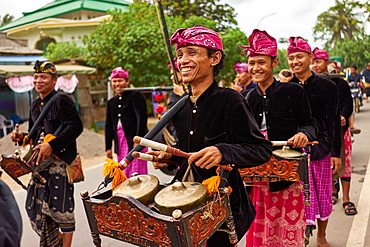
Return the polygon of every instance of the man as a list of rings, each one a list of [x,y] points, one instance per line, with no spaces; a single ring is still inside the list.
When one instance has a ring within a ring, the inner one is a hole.
[[[33,140],[34,150],[39,152],[36,162],[36,170],[48,181],[45,185],[35,179],[31,180],[27,190],[26,209],[33,228],[40,237],[40,246],[59,246],[60,243],[65,247],[71,246],[73,233],[75,229],[74,204],[73,191],[73,184],[68,183],[66,172],[66,165],[71,163],[77,157],[76,142],[76,138],[83,132],[83,126],[73,100],[66,94],[60,94],[52,104],[46,115],[41,123],[37,128],[37,137]],[[51,62],[45,61],[36,61],[34,68],[33,82],[35,90],[38,92],[40,97],[32,102],[30,110],[29,125],[29,129],[31,129],[45,106],[53,96],[58,93],[54,90],[57,79],[57,71],[55,67]],[[54,134],[62,124],[61,132],[55,136],[57,137],[49,142],[38,144],[41,135]],[[10,138],[21,145],[26,134],[13,131]],[[57,230],[60,229],[62,233]]]
[[[340,173],[341,179],[342,188],[343,196],[343,207],[346,215],[352,215],[357,213],[355,205],[350,200],[349,196],[351,176],[352,171],[351,162],[352,144],[351,135],[350,131],[348,127],[349,119],[351,117],[353,110],[353,101],[351,95],[350,89],[348,83],[340,77],[329,78],[336,83],[338,91],[342,131],[341,138],[342,136],[341,144],[342,142],[344,152],[342,152],[342,163],[344,166],[344,173]],[[312,51],[314,56],[313,61],[312,68],[314,72],[319,74],[328,72],[329,58],[329,54],[323,49],[316,48]],[[336,176],[335,180],[336,184],[333,188],[332,199],[333,204],[337,203],[338,198],[338,194],[339,186],[338,181]]]
[[[309,168],[311,195],[310,194],[311,206],[306,208],[306,222],[308,226],[306,230],[306,241],[309,241],[309,235],[315,227],[316,218],[318,227],[317,238],[317,245],[320,247],[328,247],[330,246],[326,239],[326,231],[328,220],[332,210],[332,203],[331,199],[332,189],[332,174],[335,174],[341,166],[340,151],[341,144],[340,139],[340,120],[338,102],[337,103],[338,95],[335,83],[329,80],[314,74],[310,69],[310,64],[313,58],[311,47],[302,37],[292,37],[289,39],[288,56],[288,64],[294,73],[289,77],[285,77],[281,74],[287,70],[283,70],[279,73],[280,81],[285,82],[290,81],[301,84],[305,90],[310,102],[312,114],[317,123],[318,131],[317,139],[319,144],[312,147],[311,156],[311,162]]]
[[[182,74],[183,82],[191,85],[191,91],[189,99],[174,117],[172,121],[178,137],[178,147],[183,151],[193,153],[188,160],[184,158],[179,158],[180,166],[173,180],[182,180],[189,165],[195,181],[199,182],[216,175],[217,164],[232,164],[236,167],[249,167],[259,165],[268,161],[271,156],[271,143],[265,139],[259,131],[255,122],[242,95],[232,89],[219,87],[214,78],[224,66],[224,53],[221,39],[217,33],[204,27],[193,27],[187,29],[181,28],[174,33],[171,39],[171,43],[176,45],[176,50],[178,61],[178,67]],[[232,189],[230,197],[231,210],[235,220],[236,230],[239,240],[243,237],[254,217],[254,210],[251,204],[240,176],[237,169],[233,169],[228,176],[228,182]],[[228,233],[222,231],[217,231],[207,242],[207,246],[235,246],[229,243]],[[162,152],[151,151],[150,154],[156,155],[160,158],[170,159],[172,155]],[[168,165],[163,163],[154,163],[156,169]]]
[[[357,72],[357,67],[356,65],[352,65],[351,67],[350,65],[350,73],[347,74],[347,80],[353,88],[354,87],[359,87],[363,94],[364,88],[364,87],[361,74]],[[363,105],[362,101],[362,97],[359,98],[360,104],[361,107]]]
[[[273,76],[273,68],[278,65],[277,50],[277,41],[266,32],[255,29],[249,37],[249,46],[243,46],[247,52],[249,71],[254,82],[258,85],[248,93],[247,99],[261,132],[265,132],[269,140],[274,141],[288,140],[293,142],[293,147],[298,148],[306,147],[308,142],[316,139],[317,131],[306,93],[302,87],[294,83],[282,83],[275,80]],[[267,182],[254,182],[251,188],[250,196],[257,212],[256,217],[246,236],[246,246],[256,247],[281,246],[303,246],[304,242],[305,222],[304,202],[301,191],[301,182],[276,182],[268,184]],[[294,218],[290,217],[293,212],[297,214]]]
[[[366,68],[365,69],[362,74],[364,78],[365,89],[366,97],[366,102],[369,103],[370,91],[370,63],[368,63]]]
[[[246,63],[238,63],[234,65],[235,70],[237,74],[235,80],[236,81],[234,86],[233,89],[234,89],[239,92],[241,92],[244,96],[248,90],[253,88],[257,85],[254,81],[253,83],[250,73],[248,71],[248,64]]]
[[[129,77],[129,73],[120,67],[113,70],[110,76],[112,87],[117,95],[108,100],[106,110],[105,135],[106,157],[111,159],[113,158],[112,147],[112,140],[115,144],[115,153],[117,153],[118,162],[120,162],[129,152],[134,146],[133,140],[134,136],[144,136],[147,132],[147,111],[145,99],[139,91],[122,91],[129,86],[130,82]],[[131,177],[132,173],[136,172],[139,174],[147,174],[147,161],[136,159],[124,170],[126,177]]]

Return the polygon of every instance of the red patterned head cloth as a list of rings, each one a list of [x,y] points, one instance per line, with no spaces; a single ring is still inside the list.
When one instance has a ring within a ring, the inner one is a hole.
[[[215,50],[223,51],[222,41],[217,32],[216,32],[204,27],[194,27],[190,28],[180,28],[174,33],[170,39],[172,45],[176,44],[176,50],[181,47],[190,45],[194,45]]]
[[[52,62],[48,61],[41,61],[37,60],[34,65],[34,73],[48,73],[53,75],[57,75],[57,71],[55,66]]]
[[[175,70],[179,71],[177,70],[179,70],[177,62],[177,57],[176,57],[173,59],[174,61]],[[170,69],[171,71],[172,69],[172,64],[169,62],[167,62],[168,66]]]
[[[112,72],[110,76],[111,79],[117,78],[121,78],[126,79],[129,77],[129,73],[123,69],[121,68],[123,67],[117,67],[119,68],[115,68]]]
[[[248,72],[248,63],[236,63],[234,66],[234,67],[237,73],[239,71],[243,71]]]
[[[323,59],[325,60],[329,60],[329,55],[325,50],[321,49],[320,49],[316,47],[313,51],[314,58],[312,59],[314,60]]]
[[[305,52],[311,54],[312,54],[312,51],[310,45],[301,37],[290,37],[289,40],[289,46],[287,50],[289,55],[296,52]]]
[[[244,46],[240,45],[239,47],[246,48],[241,52],[241,56],[244,52],[248,51],[247,57],[251,57],[259,55],[264,55],[274,57],[278,56],[277,55],[277,44],[276,39],[271,36],[265,31],[261,31],[257,29],[254,29],[252,33],[249,37],[248,39],[249,43],[249,46]]]

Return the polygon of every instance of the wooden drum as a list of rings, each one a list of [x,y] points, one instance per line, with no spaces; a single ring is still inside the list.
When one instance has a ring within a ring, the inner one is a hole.
[[[246,184],[254,182],[268,182],[291,181],[301,181],[304,183],[305,205],[310,207],[310,188],[309,183],[308,168],[309,162],[307,153],[301,153],[291,149],[287,146],[282,147],[284,148],[273,151],[273,155],[269,162],[255,167],[239,169],[239,171],[243,179]]]

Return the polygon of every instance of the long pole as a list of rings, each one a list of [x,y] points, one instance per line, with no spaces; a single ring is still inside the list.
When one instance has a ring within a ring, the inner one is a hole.
[[[171,69],[174,76],[175,84],[179,85],[180,84],[177,77],[175,68],[174,57],[172,53],[172,49],[170,45],[169,35],[162,4],[161,1],[162,0],[157,0],[156,3],[157,3],[156,6],[159,22],[162,32],[162,36],[163,36],[166,48],[169,61],[171,65]]]

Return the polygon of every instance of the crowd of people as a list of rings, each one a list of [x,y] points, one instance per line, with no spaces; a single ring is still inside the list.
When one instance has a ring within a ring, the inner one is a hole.
[[[236,79],[232,88],[219,87],[216,77],[226,62],[222,41],[217,32],[203,27],[179,28],[170,39],[176,50],[175,73],[171,76],[177,76],[180,85],[175,85],[170,102],[171,106],[185,94],[190,97],[171,120],[177,147],[192,154],[188,160],[162,151],[147,151],[160,159],[177,161],[179,165],[173,180],[201,182],[217,174],[217,165],[228,165],[233,168],[228,177],[228,183],[232,189],[230,196],[230,207],[235,220],[236,232],[240,240],[245,234],[247,247],[276,246],[302,246],[309,243],[313,230],[317,228],[317,247],[330,247],[326,237],[326,231],[333,204],[337,203],[340,183],[342,188],[343,208],[346,215],[353,215],[358,212],[350,197],[352,135],[361,132],[354,125],[354,114],[349,82],[355,81],[363,86],[367,103],[370,92],[370,63],[360,75],[355,66],[351,66],[351,72],[344,81],[339,63],[330,60],[327,51],[317,48],[313,49],[302,37],[290,37],[287,51],[289,68],[274,76],[273,70],[279,63],[277,41],[265,31],[255,29],[249,37],[249,46],[239,45],[249,62],[235,64]],[[34,149],[38,151],[37,170],[47,181],[46,185],[34,178],[30,182],[27,192],[26,208],[32,227],[40,237],[40,246],[57,246],[70,247],[75,227],[73,185],[67,182],[66,167],[77,157],[76,139],[82,132],[82,123],[72,100],[69,96],[57,93],[54,88],[57,76],[55,65],[48,61],[37,61],[34,68],[34,87],[40,97],[33,102],[30,108],[30,132],[37,132],[33,139]],[[105,131],[106,158],[112,158],[115,151],[119,162],[134,147],[133,136],[144,136],[147,131],[147,112],[145,98],[138,91],[123,91],[130,84],[129,75],[121,66],[113,70],[110,76],[111,84],[116,95],[107,101]],[[294,150],[302,152],[309,151],[310,161],[308,168],[311,206],[305,205],[301,181],[262,182],[244,183],[238,169],[255,167],[269,161],[275,149],[270,141],[288,141]],[[207,242],[207,246],[235,246],[230,243],[228,233],[224,231],[216,231]],[[137,159],[124,170],[128,178],[133,173],[146,174],[148,163]],[[13,141],[22,144],[28,134],[15,131],[10,135]],[[37,121],[46,105],[54,96],[56,99],[42,121]],[[174,166],[166,163],[153,162],[155,168]],[[54,140],[40,142],[47,134],[54,134]],[[318,141],[318,145],[308,146],[311,141]],[[115,145],[112,151],[112,141]]]

